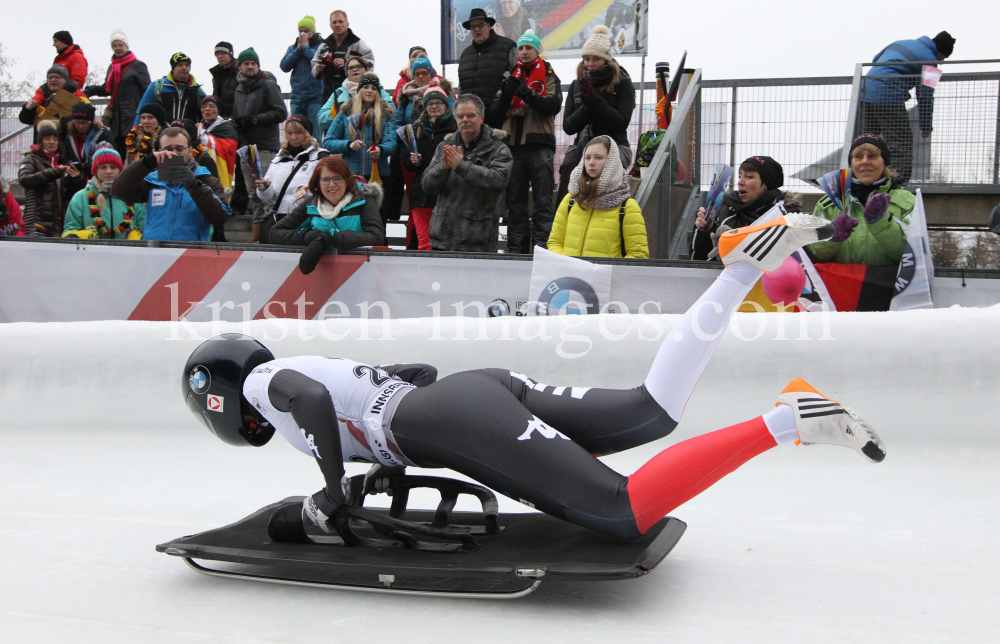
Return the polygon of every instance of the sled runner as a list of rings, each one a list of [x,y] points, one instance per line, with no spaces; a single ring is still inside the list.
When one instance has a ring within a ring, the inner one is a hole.
[[[544,578],[568,581],[631,579],[647,574],[674,548],[687,526],[671,516],[660,521],[639,538],[627,542],[539,513],[499,514],[496,496],[487,488],[446,478],[408,475],[390,477],[393,499],[390,509],[364,509],[364,475],[352,477],[348,501],[333,518],[337,535],[302,526],[301,513],[303,497],[291,497],[267,506],[236,523],[158,545],[157,551],[180,557],[196,571],[213,576],[281,584],[388,593],[485,598],[518,598],[537,590]],[[442,498],[436,510],[406,510],[410,489],[423,487],[437,489]],[[482,505],[482,512],[453,511],[460,493],[477,497]],[[194,560],[212,561],[213,568]]]

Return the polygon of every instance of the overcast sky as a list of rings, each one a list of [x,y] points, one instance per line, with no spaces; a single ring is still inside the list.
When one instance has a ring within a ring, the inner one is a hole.
[[[166,74],[171,53],[182,50],[193,59],[193,74],[212,91],[208,68],[215,64],[213,49],[218,40],[230,40],[238,51],[252,45],[260,56],[262,67],[275,73],[284,92],[289,90],[289,76],[278,69],[282,55],[295,38],[297,21],[307,12],[317,17],[318,32],[327,36],[329,12],[338,6],[348,11],[351,28],[374,49],[377,69],[387,86],[394,87],[411,45],[426,46],[437,67],[440,56],[440,4],[429,0],[379,0],[357,3],[281,2],[236,2],[199,4],[189,15],[183,15],[182,5],[145,4],[119,0],[106,0],[81,8],[80,2],[50,0],[34,9],[8,10],[1,39],[6,54],[19,60],[11,75],[17,80],[33,70],[40,76],[50,66],[55,53],[50,40],[55,30],[69,30],[90,59],[105,67],[112,54],[108,38],[114,27],[124,28],[135,56],[147,63],[154,79]],[[856,62],[868,61],[889,42],[949,31],[957,40],[953,60],[999,58],[994,3],[961,0],[952,4],[919,0],[900,3],[848,0],[831,4],[781,0],[757,0],[750,2],[671,2],[651,0],[647,80],[651,80],[654,62],[665,59],[675,66],[683,50],[688,50],[688,67],[701,67],[707,79],[850,75]],[[565,83],[571,80],[576,61],[554,60],[555,69]],[[625,58],[622,62],[638,81],[640,58]],[[449,65],[446,76],[455,81],[458,68]]]

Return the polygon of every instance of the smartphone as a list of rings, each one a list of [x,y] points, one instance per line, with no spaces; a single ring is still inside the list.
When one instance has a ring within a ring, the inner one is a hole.
[[[167,181],[169,177],[169,170],[174,167],[179,166],[183,166],[185,162],[182,156],[174,156],[158,162],[157,167],[158,179],[161,181]]]

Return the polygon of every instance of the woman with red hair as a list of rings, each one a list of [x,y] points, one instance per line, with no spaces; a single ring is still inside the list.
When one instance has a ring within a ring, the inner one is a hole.
[[[309,198],[299,203],[290,214],[278,221],[270,231],[270,244],[303,245],[305,249],[300,260],[300,270],[305,274],[310,274],[328,249],[347,250],[367,246],[375,246],[384,244],[384,228],[379,212],[383,193],[380,185],[365,183],[352,175],[347,163],[340,157],[328,157],[319,161],[308,183]]]

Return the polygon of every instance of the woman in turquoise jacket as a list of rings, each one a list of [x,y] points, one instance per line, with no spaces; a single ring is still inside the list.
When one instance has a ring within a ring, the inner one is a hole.
[[[396,137],[391,118],[393,108],[379,96],[381,86],[377,75],[369,73],[362,76],[357,94],[336,117],[322,146],[333,153],[341,155],[348,164],[352,173],[371,181],[379,182],[390,175],[388,158],[396,149]]]
[[[815,243],[804,247],[813,262],[870,265],[894,265],[900,263],[905,243],[905,232],[903,224],[908,224],[910,215],[915,205],[915,196],[900,185],[895,184],[895,173],[889,168],[890,158],[889,148],[882,136],[865,133],[854,140],[850,152],[852,183],[848,200],[850,213],[843,213],[825,196],[817,203],[814,214],[834,222],[836,233],[829,241]]]

